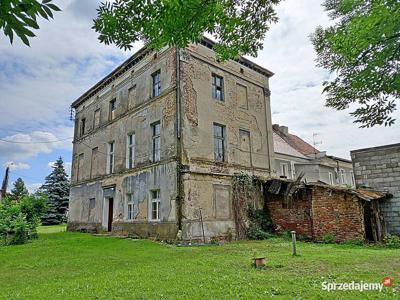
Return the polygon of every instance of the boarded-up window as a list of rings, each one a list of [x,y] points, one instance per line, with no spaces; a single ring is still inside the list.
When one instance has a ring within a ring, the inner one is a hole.
[[[89,205],[88,220],[89,222],[93,222],[94,221],[95,211],[95,198],[91,198],[90,200],[89,198]]]
[[[92,149],[91,166],[91,178],[94,178],[98,176],[99,175],[98,160],[98,147]]]
[[[84,158],[84,154],[82,153],[83,154],[79,154],[78,158],[77,175],[77,181],[79,181],[83,179],[83,168]]]
[[[95,128],[99,127],[100,123],[100,108],[96,110],[95,109],[94,116],[94,128]]]
[[[240,147],[240,157],[239,161],[241,165],[250,166],[251,166],[251,147],[250,136],[250,132],[245,130],[240,129],[239,131]]]
[[[132,109],[135,105],[136,103],[135,104],[136,98],[135,100],[136,96],[136,85],[135,85],[129,89],[128,92],[128,109]]]
[[[213,185],[214,194],[213,197],[213,212],[214,218],[219,219],[229,219],[231,216],[231,207],[230,186],[226,185]]]
[[[248,104],[247,87],[245,86],[240,84],[236,84],[236,89],[237,97],[238,107],[244,109],[248,109]]]

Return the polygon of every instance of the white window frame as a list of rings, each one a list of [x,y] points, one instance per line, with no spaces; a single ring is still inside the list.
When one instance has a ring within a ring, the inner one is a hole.
[[[346,183],[345,180],[345,171],[344,169],[340,169],[339,172],[340,182],[341,184],[345,184]]]
[[[127,220],[133,220],[135,219],[134,204],[133,193],[127,193],[126,196],[127,210],[127,214],[126,216]]]
[[[113,142],[109,142],[107,146],[107,174],[111,174],[114,173],[115,165],[115,141],[111,141]]]
[[[160,190],[151,190],[150,193],[150,218],[148,218],[152,221],[160,221],[160,202],[161,204]],[[153,204],[157,205],[156,206],[156,218],[153,218]],[[156,198],[153,197],[156,195]]]
[[[126,167],[127,169],[131,169],[134,168],[135,164],[135,149],[136,145],[135,134],[134,132],[127,135],[126,145]]]

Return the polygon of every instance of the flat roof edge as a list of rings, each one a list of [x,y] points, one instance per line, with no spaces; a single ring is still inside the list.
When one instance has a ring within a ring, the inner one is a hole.
[[[400,143],[394,143],[396,144],[391,144],[379,146],[372,147],[366,148],[357,149],[349,151],[352,153],[362,152],[366,151],[377,150],[387,149],[389,148],[400,147]]]

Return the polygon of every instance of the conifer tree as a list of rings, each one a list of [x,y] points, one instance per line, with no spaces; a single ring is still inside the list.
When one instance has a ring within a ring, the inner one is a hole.
[[[15,201],[19,201],[22,197],[30,195],[29,194],[29,193],[22,178],[17,178],[17,179],[14,183],[14,187],[11,191],[10,198],[11,199]]]
[[[58,224],[66,222],[66,214],[68,209],[69,195],[70,183],[67,175],[64,168],[64,164],[62,159],[61,157],[54,163],[53,170],[45,179],[45,182],[40,189],[48,198],[47,207],[48,205],[47,211],[42,218],[42,225],[48,225]]]

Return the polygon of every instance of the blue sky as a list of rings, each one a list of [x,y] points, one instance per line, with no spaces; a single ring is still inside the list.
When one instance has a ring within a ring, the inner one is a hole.
[[[55,14],[55,19],[50,22],[44,20],[40,21],[41,28],[36,32],[37,37],[31,40],[31,47],[25,47],[17,38],[11,46],[7,39],[0,34],[0,129],[0,138],[14,143],[0,141],[0,180],[2,179],[5,165],[12,161],[11,183],[18,177],[22,177],[31,190],[39,186],[51,169],[48,165],[61,155],[69,168],[71,161],[73,123],[69,119],[69,105],[78,97],[104,76],[132,54],[139,46],[131,52],[125,52],[113,46],[101,45],[97,40],[97,35],[91,28],[99,1],[95,0],[54,0],[63,10]],[[326,25],[329,21],[321,6],[321,0],[286,0],[278,7],[279,23],[273,25],[264,42],[264,47],[257,58],[250,58],[259,64],[273,71],[276,75],[271,79],[270,86],[272,93],[272,122],[289,126],[289,131],[312,143],[314,132],[321,143],[318,148],[330,154],[349,158],[349,150],[360,148],[400,142],[400,114],[398,110],[395,115],[399,121],[392,128],[378,127],[370,129],[357,128],[347,111],[338,112],[324,107],[324,97],[321,93],[322,82],[330,77],[329,73],[315,67],[315,55],[308,37],[318,25]]]

